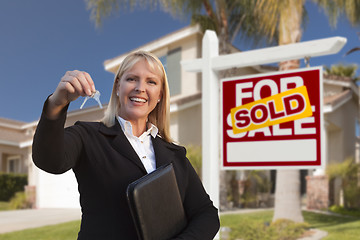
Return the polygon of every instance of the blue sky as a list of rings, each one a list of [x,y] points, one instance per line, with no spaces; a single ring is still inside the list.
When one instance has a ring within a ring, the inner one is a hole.
[[[29,0],[25,1],[15,0],[2,0],[0,7],[0,117],[29,122],[37,120],[40,116],[43,103],[47,96],[53,92],[61,78],[67,70],[77,69],[89,72],[95,82],[97,88],[102,94],[101,99],[103,103],[107,102],[110,96],[114,76],[104,70],[103,62],[188,25],[190,21],[175,19],[162,11],[153,11],[139,10],[129,13],[120,13],[116,16],[105,19],[102,27],[98,30],[89,18],[90,14],[83,0]],[[339,63],[349,64],[354,63],[360,64],[360,51],[343,58],[344,53],[353,47],[360,46],[360,40],[356,32],[360,32],[360,27],[352,28],[344,18],[340,18],[336,29],[330,28],[325,14],[312,4],[307,3],[309,22],[303,34],[302,41],[338,36],[346,37],[348,42],[340,53],[328,56],[314,58],[310,60],[311,66],[328,65]],[[83,99],[79,99],[71,104],[70,109],[79,109]],[[243,43],[236,43],[239,48],[246,50]],[[96,101],[88,101],[86,106],[94,105]]]

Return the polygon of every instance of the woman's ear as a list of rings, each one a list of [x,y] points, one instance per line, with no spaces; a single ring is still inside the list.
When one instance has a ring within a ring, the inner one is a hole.
[[[163,90],[162,88],[159,95],[158,101],[159,103],[162,99],[163,95]]]

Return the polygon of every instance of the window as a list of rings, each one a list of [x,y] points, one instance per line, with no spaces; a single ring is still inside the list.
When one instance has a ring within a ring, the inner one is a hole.
[[[167,55],[163,56],[159,58],[162,63],[163,64],[167,74],[169,86],[170,94],[170,96],[174,96],[180,94],[181,94],[181,68],[180,64],[181,58],[181,48],[177,48],[168,52]]]
[[[19,173],[20,171],[20,156],[16,155],[18,156],[12,156],[8,157],[7,162],[7,172],[10,173]]]

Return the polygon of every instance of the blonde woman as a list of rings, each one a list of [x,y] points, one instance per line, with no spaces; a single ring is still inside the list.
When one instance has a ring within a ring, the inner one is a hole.
[[[157,57],[147,52],[139,51],[128,55],[120,66],[115,78],[112,92],[108,107],[104,117],[100,122],[77,122],[74,126],[64,129],[68,104],[81,96],[90,96],[95,90],[95,85],[89,74],[81,71],[70,71],[65,74],[55,91],[45,102],[42,115],[37,128],[33,143],[33,160],[38,167],[50,173],[59,174],[72,169],[77,177],[82,213],[81,227],[78,236],[79,240],[118,239],[138,239],[136,231],[126,199],[126,189],[128,184],[161,166],[171,162],[173,164],[180,193],[188,223],[185,229],[172,239],[199,239],[203,240],[213,239],[219,228],[218,214],[196,173],[186,157],[186,151],[183,147],[173,144],[169,132],[169,94],[167,78],[163,66]]]

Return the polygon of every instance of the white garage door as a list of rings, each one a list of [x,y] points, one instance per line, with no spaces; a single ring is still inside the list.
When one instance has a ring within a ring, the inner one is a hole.
[[[80,208],[79,200],[78,185],[74,174],[72,170],[60,175],[56,175],[47,173],[39,169],[38,178],[36,194],[37,208]]]

